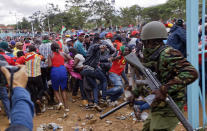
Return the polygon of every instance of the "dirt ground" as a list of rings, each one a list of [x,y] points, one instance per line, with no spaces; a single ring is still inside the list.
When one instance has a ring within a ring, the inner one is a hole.
[[[127,106],[112,114],[104,119],[103,120],[99,119],[99,116],[112,108],[113,107],[109,107],[104,110],[104,111],[100,113],[94,110],[87,110],[82,107],[81,106],[81,101],[79,100],[75,101],[77,102],[72,102],[71,96],[70,94],[68,95],[69,99],[70,112],[69,110],[67,118],[63,118],[65,112],[62,110],[48,110],[44,113],[40,115],[34,117],[34,126],[33,131],[37,131],[38,126],[39,128],[41,124],[55,123],[63,127],[63,131],[75,131],[76,128],[76,131],[138,131],[142,130],[143,122],[138,122],[133,120],[133,117],[130,117],[129,114],[132,113],[132,109],[127,105]],[[9,125],[8,120],[3,111],[1,111],[0,114],[0,131],[4,131]],[[176,129],[175,131],[184,131],[184,129],[181,124],[179,124]],[[121,116],[125,116],[127,118],[124,120],[122,120],[116,118]],[[93,118],[89,120],[86,117],[91,115]],[[120,104],[123,101],[119,101]]]

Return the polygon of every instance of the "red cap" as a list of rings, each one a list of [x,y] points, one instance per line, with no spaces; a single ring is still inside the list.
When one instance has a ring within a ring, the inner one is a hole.
[[[135,35],[139,34],[139,31],[135,31],[137,30],[133,31],[132,30],[131,36],[135,36]]]
[[[113,36],[114,35],[110,32],[106,34],[106,38],[112,38]]]

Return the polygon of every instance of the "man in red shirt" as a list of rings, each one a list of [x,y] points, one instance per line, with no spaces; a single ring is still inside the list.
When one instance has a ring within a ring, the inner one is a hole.
[[[112,62],[113,60],[112,66],[109,72],[109,78],[112,83],[113,87],[113,88],[110,89],[105,92],[105,95],[108,96],[109,96],[110,101],[113,102],[114,102],[123,94],[124,90],[122,86],[123,86],[121,75],[121,74],[125,68],[126,62],[124,58],[124,56],[129,54],[130,52],[130,48],[128,47],[123,46],[121,47],[120,48],[121,52],[120,53],[117,57],[113,58],[112,57]]]
[[[15,62],[13,58],[5,54],[5,51],[8,51],[9,49],[8,43],[3,41],[4,42],[0,42],[0,60],[6,61],[9,65],[15,65]]]

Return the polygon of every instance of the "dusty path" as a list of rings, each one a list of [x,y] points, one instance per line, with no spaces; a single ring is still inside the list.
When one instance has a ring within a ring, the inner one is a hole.
[[[79,126],[79,131],[87,131],[91,130],[92,131],[139,131],[142,129],[143,123],[141,122],[135,122],[132,117],[128,116],[132,111],[129,106],[127,106],[123,108],[106,118],[102,120],[99,119],[100,113],[94,110],[87,110],[80,106],[80,100],[79,100],[74,103],[73,104],[71,99],[69,100],[70,110],[66,118],[63,118],[64,112],[65,111],[49,110],[48,110],[44,113],[34,118],[34,131],[36,131],[39,126],[44,123],[48,124],[49,123],[53,122],[59,124],[57,125],[63,126],[63,130],[66,131],[75,131]],[[3,112],[0,112],[0,131],[4,131],[5,128],[9,126],[8,121]],[[179,124],[175,131],[184,131],[184,128],[180,125]],[[120,120],[116,118],[122,116],[122,115],[126,117],[126,119],[124,120]],[[89,120],[85,117],[90,116],[90,113],[93,118]],[[111,109],[109,106],[108,108],[103,111],[105,112]],[[70,94],[69,97],[70,99]]]

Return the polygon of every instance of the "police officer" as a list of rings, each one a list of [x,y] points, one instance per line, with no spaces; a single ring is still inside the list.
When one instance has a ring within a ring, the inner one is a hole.
[[[161,23],[157,21],[152,21],[144,26],[141,33],[141,40],[144,46],[143,55],[144,56],[143,60],[143,64],[157,74],[156,76],[163,86],[159,89],[153,91],[156,97],[150,109],[150,114],[148,118],[144,124],[143,131],[171,131],[175,128],[179,121],[169,106],[165,101],[166,96],[169,95],[171,96],[179,108],[182,109],[184,105],[185,101],[185,90],[188,84],[189,84],[196,80],[198,76],[198,74],[196,70],[184,57],[181,52],[169,46],[164,45],[163,40],[167,39],[167,32],[165,26]]]

